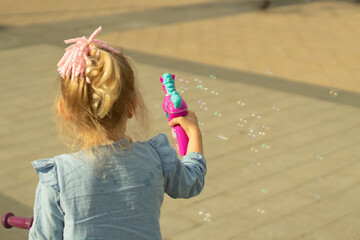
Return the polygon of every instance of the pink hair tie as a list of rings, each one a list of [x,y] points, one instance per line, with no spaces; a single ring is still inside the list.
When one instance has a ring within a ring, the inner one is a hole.
[[[69,77],[71,72],[71,79],[72,81],[80,76],[83,80],[85,76],[86,65],[86,61],[89,55],[92,48],[96,45],[107,50],[112,53],[119,54],[119,51],[109,46],[107,42],[102,41],[94,38],[102,31],[101,25],[99,28],[94,31],[88,39],[84,37],[65,40],[63,41],[67,44],[71,43],[75,43],[65,49],[65,53],[57,65],[58,71],[62,78]],[[91,84],[90,79],[86,77],[87,83]]]

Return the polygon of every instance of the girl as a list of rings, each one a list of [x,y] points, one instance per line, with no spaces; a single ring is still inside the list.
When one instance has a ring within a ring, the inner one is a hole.
[[[160,210],[165,192],[173,198],[190,198],[200,193],[204,185],[204,177],[206,173],[206,163],[203,154],[202,138],[195,115],[191,110],[187,116],[173,119],[168,125],[173,126],[179,123],[189,136],[188,154],[179,160],[175,149],[170,146],[167,137],[162,133],[145,142],[132,142],[127,130],[127,120],[135,116],[146,122],[146,110],[141,96],[136,87],[134,73],[127,57],[104,42],[93,38],[102,30],[98,28],[88,40],[84,37],[64,41],[73,44],[69,47],[57,66],[61,77],[61,87],[55,103],[58,124],[66,142],[79,150],[75,153],[59,155],[53,158],[38,160],[32,163],[39,177],[34,209],[34,221],[29,233],[29,239],[87,239],[124,239],[128,240],[153,239],[161,239],[159,223]]]

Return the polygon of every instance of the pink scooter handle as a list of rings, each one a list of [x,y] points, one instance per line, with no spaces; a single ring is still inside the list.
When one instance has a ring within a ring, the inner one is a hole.
[[[29,218],[15,217],[13,213],[9,212],[5,214],[4,214],[2,218],[2,223],[5,228],[10,228],[15,227],[29,230],[31,228],[33,221],[33,217],[31,218]]]

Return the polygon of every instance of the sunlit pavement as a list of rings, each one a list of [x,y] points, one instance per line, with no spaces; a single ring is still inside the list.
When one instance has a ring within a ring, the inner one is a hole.
[[[133,57],[145,98],[152,117],[152,127],[148,138],[162,131],[171,136],[161,108],[163,93],[158,79],[166,71],[177,75],[177,87],[191,109],[197,113],[204,137],[205,153],[208,163],[206,186],[201,195],[189,200],[174,200],[167,197],[163,205],[161,220],[163,238],[177,240],[184,239],[237,239],[241,240],[270,239],[357,239],[360,235],[358,215],[360,211],[359,143],[360,69],[359,63],[360,49],[360,5],[350,1],[274,1],[269,9],[261,12],[257,1],[150,1],[110,1],[103,3],[96,1],[62,1],[54,5],[42,0],[33,1],[30,7],[26,1],[3,0],[0,4],[0,61],[1,71],[0,104],[1,108],[0,121],[0,214],[11,211],[20,216],[31,216],[35,190],[38,179],[30,164],[32,160],[49,157],[66,152],[66,147],[56,138],[56,129],[51,114],[51,108],[56,91],[56,64],[64,52],[64,39],[91,34],[100,24],[104,30],[99,37]],[[0,228],[0,239],[26,239],[26,231]]]

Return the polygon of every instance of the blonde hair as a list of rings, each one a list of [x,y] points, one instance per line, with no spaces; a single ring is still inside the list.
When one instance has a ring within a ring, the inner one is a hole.
[[[127,130],[127,120],[134,115],[140,124],[144,132],[148,132],[148,114],[136,80],[135,74],[129,58],[121,53],[116,53],[110,52],[98,46],[90,51],[90,55],[86,62],[86,69],[85,76],[89,79],[91,83],[89,83],[83,79],[76,78],[71,80],[70,74],[60,80],[61,86],[56,99],[54,108],[59,132],[62,139],[65,143],[72,151],[97,149],[102,145],[111,145],[117,140],[124,138],[134,141]]]

